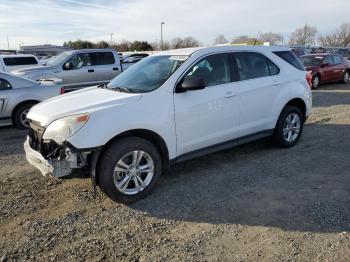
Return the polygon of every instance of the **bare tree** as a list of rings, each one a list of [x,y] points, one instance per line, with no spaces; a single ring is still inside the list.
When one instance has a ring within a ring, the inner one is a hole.
[[[350,23],[344,23],[338,28],[333,32],[327,35],[321,36],[319,37],[319,41],[323,47],[345,47],[350,46]]]
[[[228,43],[228,41],[225,37],[224,35],[218,35],[214,40],[214,45],[224,44]]]
[[[176,49],[185,47],[184,46],[184,42],[182,38],[178,37],[177,37],[171,40],[171,48]]]
[[[230,42],[233,44],[240,44],[255,45],[259,45],[263,43],[258,40],[259,39],[254,38],[244,35],[236,37]]]
[[[171,44],[171,48],[176,49],[181,48],[198,47],[200,44],[198,40],[193,37],[188,37],[182,38],[179,37],[172,39]]]
[[[122,40],[121,42],[115,45],[113,45],[113,49],[114,48],[120,52],[125,52],[130,50],[131,43],[129,42],[131,41],[126,40]]]
[[[289,41],[289,44],[292,45],[302,45],[306,46],[311,45],[315,45],[315,40],[317,32],[317,28],[309,25],[307,24],[305,24],[302,28],[298,28],[293,32]]]
[[[282,42],[282,35],[277,33],[269,32],[265,32],[267,33],[263,33],[259,34],[258,39],[259,41],[264,42],[268,42],[271,44],[269,45],[274,45],[278,44]]]
[[[198,40],[195,38],[190,36],[188,37],[187,37],[183,39],[184,45],[185,48],[192,47],[196,47],[200,46],[200,44]]]
[[[108,48],[111,46],[105,41],[100,41],[96,43],[94,47],[97,48]]]

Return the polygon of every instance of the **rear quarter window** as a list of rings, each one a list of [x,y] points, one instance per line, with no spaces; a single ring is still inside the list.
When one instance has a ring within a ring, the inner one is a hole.
[[[273,53],[275,54],[288,63],[299,70],[304,71],[306,70],[300,61],[293,52],[289,51],[278,51]]]
[[[12,88],[11,84],[6,80],[1,78],[0,79],[0,90],[7,90]]]
[[[3,57],[4,64],[7,66],[12,66],[29,65],[34,65],[38,64],[38,61],[33,57],[5,57],[4,59]]]

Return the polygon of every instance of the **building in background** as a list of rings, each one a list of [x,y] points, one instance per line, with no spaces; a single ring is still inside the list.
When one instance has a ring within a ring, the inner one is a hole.
[[[3,55],[11,54],[15,54],[18,52],[16,50],[2,49],[0,49],[0,54]]]
[[[31,54],[35,55],[39,57],[48,57],[55,56],[63,52],[71,49],[71,48],[60,46],[53,45],[47,44],[48,45],[43,45],[25,46],[21,46],[20,49],[19,53],[26,54]]]

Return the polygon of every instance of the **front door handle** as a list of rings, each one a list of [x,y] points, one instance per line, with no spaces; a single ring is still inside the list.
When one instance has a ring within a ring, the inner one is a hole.
[[[230,98],[235,96],[237,94],[234,92],[228,91],[230,92],[226,92],[224,97],[226,98]]]
[[[112,69],[114,70],[112,71],[118,71],[118,68],[116,67]]]
[[[88,69],[88,71],[89,73],[94,72],[94,69]]]

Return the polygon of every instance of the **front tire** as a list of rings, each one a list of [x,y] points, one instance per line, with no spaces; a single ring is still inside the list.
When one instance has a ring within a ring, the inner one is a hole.
[[[304,115],[298,107],[294,106],[286,106],[281,113],[279,118],[275,129],[274,140],[282,147],[288,148],[294,146],[299,140],[302,133],[304,122]]]
[[[13,121],[16,127],[20,129],[24,130],[29,128],[29,122],[27,118],[27,115],[31,107],[35,105],[35,103],[25,103],[16,108],[13,114]]]
[[[150,142],[144,139],[136,137],[126,137],[118,140],[109,146],[103,154],[98,167],[98,183],[103,192],[114,201],[124,203],[131,203],[143,198],[153,190],[162,172],[162,162],[160,154],[156,147]]]

